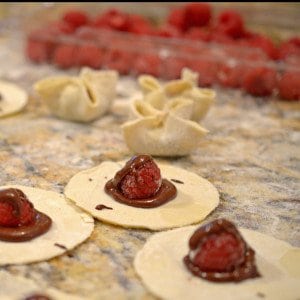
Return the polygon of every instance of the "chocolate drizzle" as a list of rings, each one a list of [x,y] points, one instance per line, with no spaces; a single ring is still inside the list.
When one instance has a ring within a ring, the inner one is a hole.
[[[4,226],[0,226],[0,240],[11,242],[21,242],[30,240],[47,232],[51,226],[52,220],[46,215],[39,211],[35,210],[34,220],[31,224],[25,225],[20,225],[12,227]],[[27,199],[25,194],[19,189],[9,188],[10,189],[0,190],[0,202],[9,203],[13,209],[12,213],[15,217],[19,217],[20,213],[21,205],[22,201],[28,201],[33,209],[32,203]]]
[[[234,225],[230,222],[224,219],[219,219],[201,227],[194,232],[189,241],[190,251],[197,251],[206,240],[209,235],[215,234],[219,234],[223,232],[226,232],[231,234],[237,239],[238,243],[242,243],[244,250],[244,257],[242,261],[232,270],[223,272],[204,271],[200,269],[197,265],[195,265],[190,257],[190,253],[185,256],[183,260],[186,266],[194,275],[210,281],[219,282],[238,282],[250,278],[261,277],[256,267],[255,262],[255,251],[251,248],[247,244],[239,232]]]
[[[117,201],[127,205],[142,208],[152,208],[160,206],[169,201],[175,198],[177,194],[177,190],[175,186],[169,181],[165,179],[162,179],[162,183],[158,191],[152,196],[147,198],[141,199],[130,199],[123,195],[119,186],[126,175],[130,173],[131,174],[135,172],[141,167],[148,162],[152,160],[151,156],[147,155],[139,155],[131,158],[121,170],[116,173],[115,177],[107,182],[105,186],[105,191],[109,194]]]
[[[114,208],[110,207],[109,207],[105,205],[101,204],[97,205],[95,208],[96,210],[100,210],[107,209],[111,210]]]
[[[50,300],[52,299],[47,296],[42,294],[35,294],[33,295],[32,295],[28,297],[27,297],[23,300]]]

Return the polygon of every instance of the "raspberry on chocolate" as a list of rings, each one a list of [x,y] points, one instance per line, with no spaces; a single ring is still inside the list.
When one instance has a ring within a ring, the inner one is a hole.
[[[171,182],[165,179],[162,179],[159,167],[158,167],[150,155],[139,155],[131,158],[121,170],[116,173],[114,178],[108,181],[105,186],[105,191],[113,197],[117,201],[132,206],[143,208],[151,208],[159,206],[175,198],[177,194],[177,189]]]
[[[158,167],[151,157],[147,155],[142,155],[144,156],[138,160],[142,163],[135,163],[137,157],[133,157],[120,172],[123,173],[124,169],[128,169],[127,168],[129,164],[130,166],[127,173],[121,180],[118,185],[124,196],[131,199],[138,199],[147,198],[155,195],[160,188],[162,181],[159,168]],[[117,178],[118,174],[114,177]]]
[[[191,237],[189,241],[189,254],[184,257],[184,262],[189,271],[195,275],[204,279],[217,282],[226,282],[233,281],[238,282],[250,278],[260,277],[255,264],[255,252],[247,244],[233,223],[224,219],[218,219],[197,229]]]
[[[15,227],[29,225],[34,221],[35,217],[35,211],[31,202],[27,199],[26,195],[20,190],[11,188],[10,189],[0,190],[0,226],[11,227]]]

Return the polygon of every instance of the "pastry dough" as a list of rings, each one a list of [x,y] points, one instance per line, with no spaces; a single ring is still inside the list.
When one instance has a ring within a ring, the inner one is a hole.
[[[219,195],[217,190],[211,183],[199,176],[183,169],[163,164],[158,164],[161,170],[162,177],[169,180],[174,179],[181,180],[185,184],[180,184],[173,182],[177,189],[177,197],[164,205],[154,208],[147,209],[134,207],[123,204],[116,201],[104,191],[105,184],[110,179],[124,166],[125,162],[104,162],[97,167],[83,171],[77,174],[70,180],[65,189],[65,195],[77,205],[92,215],[99,220],[126,227],[135,228],[145,228],[153,230],[160,230],[188,225],[199,222],[205,218],[210,212],[216,208],[219,202]],[[113,209],[96,210],[95,206],[102,204]]]
[[[0,293],[0,300],[21,300],[34,294],[42,294],[56,300],[81,300],[84,298],[75,296],[65,293],[53,288],[46,288],[41,287],[40,283],[36,283],[29,279],[25,278],[21,276],[12,275],[4,270],[0,270],[0,280],[1,284]]]
[[[215,98],[215,91],[208,89],[201,89],[196,86],[198,79],[198,75],[188,69],[184,69],[182,73],[182,79],[170,81],[161,86],[154,77],[147,75],[140,76],[138,80],[140,86],[143,92],[143,99],[135,99],[131,101],[130,108],[130,115],[131,119],[122,126],[124,138],[128,147],[135,153],[146,153],[155,156],[180,156],[187,155],[198,146],[200,140],[208,132],[205,128],[201,127],[198,123],[207,113]]]
[[[34,88],[37,93],[46,103],[53,114],[59,117],[67,120],[85,122],[89,122],[94,120],[106,113],[110,108],[116,95],[116,86],[118,78],[118,73],[115,71],[94,71],[88,68],[83,68],[78,77],[62,76],[50,77],[39,81],[35,83]]]
[[[16,113],[22,110],[26,105],[28,100],[28,96],[26,92],[21,88],[15,84],[3,81],[0,81],[0,118],[3,117]]]
[[[239,283],[218,283],[210,282],[194,276],[189,272],[183,262],[183,258],[188,252],[188,242],[190,237],[199,226],[190,226],[187,227],[156,234],[150,237],[142,249],[135,258],[134,262],[134,266],[137,273],[141,278],[146,287],[154,294],[160,298],[165,299],[179,300],[183,299],[196,300],[201,299],[220,300],[258,300],[262,299],[283,300],[296,300],[300,295],[300,275],[292,272],[281,261],[284,256],[288,262],[292,260],[295,254],[289,255],[295,251],[300,255],[300,248],[294,248],[287,243],[261,233],[245,229],[239,229],[246,241],[256,251],[256,262],[258,269],[262,276],[261,278],[249,279]],[[300,270],[300,260],[292,261],[296,269]]]
[[[80,244],[90,236],[93,230],[94,226],[93,218],[67,202],[63,195],[54,192],[30,187],[20,186],[2,186],[0,189],[12,187],[22,190],[33,204],[35,208],[49,216],[52,220],[52,225],[48,232],[32,240],[24,242],[8,242],[0,241],[0,265],[15,264],[23,264],[46,260],[62,254]],[[55,244],[63,245],[66,249],[56,246]]]

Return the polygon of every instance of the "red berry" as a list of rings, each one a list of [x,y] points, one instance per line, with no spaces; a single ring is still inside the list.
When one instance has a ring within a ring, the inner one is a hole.
[[[156,194],[160,188],[162,183],[162,179],[161,177],[160,170],[154,161],[151,159],[150,161],[146,162],[138,168],[133,170],[124,177],[121,182],[120,185],[121,192],[128,198],[133,199],[139,199],[148,198]]]
[[[255,96],[267,96],[271,95],[277,84],[277,75],[275,70],[265,67],[254,67],[256,68],[251,68],[245,75],[243,81],[243,86],[244,90],[251,94]]]
[[[158,36],[170,38],[169,37],[175,38],[179,38],[181,36],[181,32],[175,27],[168,25],[164,25],[158,29],[157,34]]]
[[[39,63],[47,61],[51,56],[56,44],[55,37],[49,29],[43,29],[45,28],[37,30],[36,30],[30,33],[27,40],[26,47],[26,54],[29,59],[37,63]]]
[[[28,200],[26,196],[24,195],[22,191],[15,189],[8,189],[0,192],[5,194],[5,201],[0,201],[0,226],[15,227],[19,226],[28,225],[34,221],[35,211],[32,204]],[[11,198],[16,199],[17,197],[20,198],[16,200],[12,200],[17,204],[17,211],[13,204],[9,202]]]
[[[44,42],[40,41],[28,40],[26,46],[26,54],[28,58],[34,62],[39,63],[47,61],[48,57],[48,53],[47,46]]]
[[[121,49],[110,49],[106,54],[104,59],[104,63],[105,67],[111,69],[116,70],[121,74],[127,74],[130,72],[133,61],[133,57],[132,53],[120,50]]]
[[[203,271],[210,272],[229,272],[233,270],[244,262],[245,245],[237,240],[233,235],[227,232],[223,232],[219,234],[211,234],[204,240],[195,256],[192,261],[197,266]]]
[[[69,68],[75,66],[77,62],[77,58],[76,56],[78,52],[78,48],[76,46],[72,45],[59,45],[55,50],[53,58],[54,63],[58,66],[62,68]]]
[[[80,10],[68,10],[63,16],[63,20],[71,25],[75,28],[77,28],[81,26],[86,25],[89,21],[87,14],[84,11]]]
[[[194,27],[192,27],[185,33],[184,38],[193,40],[206,41],[210,41],[211,37],[211,35],[209,31],[202,28]]]
[[[185,6],[185,23],[187,28],[189,28],[195,26],[199,27],[204,26],[208,24],[211,18],[212,13],[211,12],[211,7],[209,4],[205,3],[190,3]]]
[[[284,59],[290,56],[293,56],[300,57],[300,36],[299,38],[295,37],[296,38],[289,39],[289,40],[282,43],[279,48],[279,57],[280,59]]]
[[[133,69],[138,73],[136,74],[149,74],[153,76],[159,77],[160,76],[161,64],[161,60],[158,55],[153,54],[140,54],[136,59],[134,63]]]
[[[300,100],[300,71],[286,71],[282,76],[279,82],[279,93],[281,98],[287,100]]]
[[[243,36],[244,30],[244,25],[243,20],[240,14],[236,12],[231,10],[226,10],[228,11],[224,11],[219,15],[218,20],[218,22],[216,28],[217,31],[225,34],[233,38],[238,38],[242,36]]]
[[[237,63],[237,64],[231,66],[230,64],[223,64],[220,67],[218,74],[218,82],[222,85],[226,87],[237,88],[241,86],[242,81],[245,69],[244,70],[244,66]]]
[[[168,57],[163,60],[163,65],[161,69],[163,73],[162,74],[163,78],[166,79],[170,80],[173,79],[177,79],[181,77],[181,73],[183,68],[187,66],[187,61],[180,55],[176,56],[172,56]]]
[[[191,61],[189,68],[197,72],[198,72],[199,76],[198,82],[199,86],[204,87],[208,87],[212,85],[218,81],[219,62],[215,59],[214,54],[213,54],[208,51],[204,50],[205,51],[202,51],[198,58],[195,59]]]
[[[77,56],[77,62],[79,66],[88,66],[92,68],[96,69],[100,68],[103,60],[103,53],[101,49],[92,43],[87,43],[87,44],[80,46],[79,45]]]
[[[258,35],[253,38],[250,38],[249,41],[249,45],[256,48],[260,48],[263,52],[267,54],[269,58],[273,59],[277,59],[278,57],[278,50],[275,46],[271,39],[265,36]]]
[[[176,8],[171,11],[167,19],[167,23],[175,27],[179,30],[181,31],[185,31],[187,28],[186,29],[185,18],[185,10],[181,8]]]
[[[66,34],[73,34],[76,29],[73,25],[64,21],[55,21],[57,22],[53,22],[49,24],[48,25],[48,30],[53,34],[57,34],[61,33]]]

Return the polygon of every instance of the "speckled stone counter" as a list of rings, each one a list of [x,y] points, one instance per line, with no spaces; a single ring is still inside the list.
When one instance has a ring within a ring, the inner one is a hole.
[[[229,218],[239,225],[266,233],[289,242],[296,246],[300,246],[300,201],[299,196],[300,174],[300,131],[300,103],[285,103],[252,98],[239,91],[218,91],[217,103],[210,111],[202,124],[211,131],[196,150],[188,157],[166,160],[171,164],[183,167],[210,180],[220,192],[221,200],[219,207],[209,216],[207,220],[223,217]],[[120,126],[127,118],[117,113],[108,115],[90,124],[73,123],[57,119],[50,114],[45,106],[34,97],[30,97],[28,106],[25,111],[14,116],[0,120],[0,177],[1,185],[15,183],[61,192],[70,178],[79,171],[92,167],[106,160],[119,160],[130,157],[131,154],[124,143]],[[96,222],[95,230],[88,240],[67,254],[49,261],[23,266],[7,266],[3,268],[14,274],[21,274],[34,280],[42,286],[49,286],[78,295],[85,299],[154,299],[145,289],[135,273],[132,264],[135,255],[152,232],[142,230],[130,230]],[[31,66],[24,63],[18,68],[2,69],[1,78],[12,79],[29,91],[34,80],[54,72],[52,68]],[[134,89],[134,82],[127,78],[120,82],[119,91],[119,101],[123,95],[129,96]],[[123,88],[129,84],[131,88]]]

